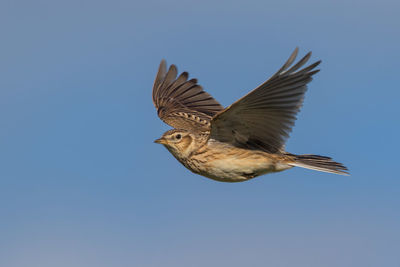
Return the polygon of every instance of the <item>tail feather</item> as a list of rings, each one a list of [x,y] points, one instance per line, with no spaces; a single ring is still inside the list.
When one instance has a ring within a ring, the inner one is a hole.
[[[322,156],[316,155],[307,154],[305,155],[291,155],[294,156],[294,162],[289,165],[310,169],[325,172],[343,175],[349,175],[348,169],[342,164],[334,161],[329,157]]]

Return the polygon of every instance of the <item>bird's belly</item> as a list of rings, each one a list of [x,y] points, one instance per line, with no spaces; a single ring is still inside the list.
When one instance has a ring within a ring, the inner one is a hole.
[[[264,174],[281,171],[286,169],[291,168],[291,166],[276,161],[267,157],[258,155],[256,156],[241,157],[231,156],[232,157],[227,156],[217,159],[209,160],[199,168],[198,173],[209,178],[219,181],[226,182],[238,182],[245,181]]]

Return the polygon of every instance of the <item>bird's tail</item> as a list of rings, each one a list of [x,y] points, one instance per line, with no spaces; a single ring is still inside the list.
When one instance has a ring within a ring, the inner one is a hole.
[[[343,175],[349,175],[348,169],[342,164],[334,161],[329,157],[308,154],[302,155],[296,155],[290,154],[293,158],[293,162],[289,163],[289,165],[305,168],[319,171]]]

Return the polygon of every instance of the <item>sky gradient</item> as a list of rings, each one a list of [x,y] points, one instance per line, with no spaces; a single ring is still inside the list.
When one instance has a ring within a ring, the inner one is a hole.
[[[398,173],[400,124],[399,115],[400,5],[398,1],[254,1],[92,1],[14,1],[2,0],[0,7],[0,267],[123,266],[278,266],[314,267],[400,266],[400,177]],[[352,176],[347,177],[296,168],[280,173],[263,176],[244,183],[233,184],[216,182],[191,173],[175,160],[164,147],[152,142],[170,128],[158,119],[151,99],[151,87],[161,58],[177,65],[179,71],[186,71],[223,105],[227,106],[270,77],[285,61],[297,45],[301,56],[313,50],[311,61],[322,60],[321,69],[309,86],[304,105],[286,147],[291,153],[327,155],[349,167]]]

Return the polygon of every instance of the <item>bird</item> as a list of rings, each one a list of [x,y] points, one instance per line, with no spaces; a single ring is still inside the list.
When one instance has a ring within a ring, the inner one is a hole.
[[[348,169],[342,164],[334,161],[329,157],[311,154],[297,155],[285,151],[285,142],[289,136],[299,111],[302,105],[307,86],[315,74],[320,70],[315,68],[322,62],[320,60],[303,68],[311,56],[311,51],[295,63],[298,52],[298,46],[282,67],[265,82],[229,106],[225,108],[218,102],[198,84],[197,79],[189,79],[189,72],[183,72],[178,76],[177,66],[171,64],[167,71],[167,62],[163,59],[160,63],[153,86],[152,97],[158,115],[161,120],[174,128],[167,131],[158,139],[154,142],[165,146],[170,153],[182,164],[192,172],[220,182],[243,182],[265,174],[283,171],[295,167],[300,167],[334,174],[349,175]]]

